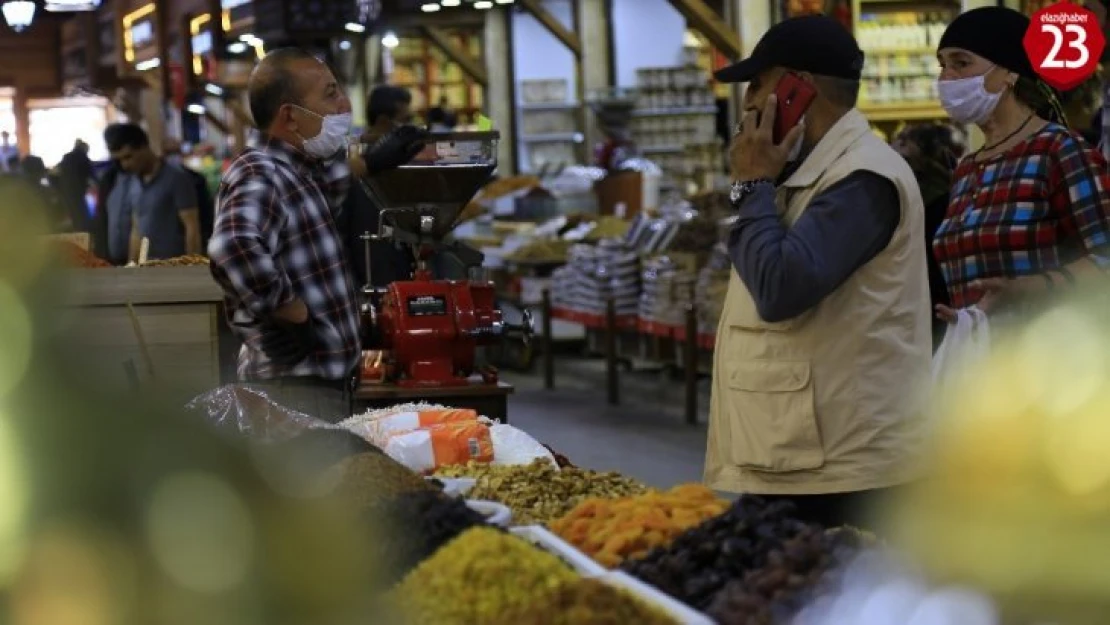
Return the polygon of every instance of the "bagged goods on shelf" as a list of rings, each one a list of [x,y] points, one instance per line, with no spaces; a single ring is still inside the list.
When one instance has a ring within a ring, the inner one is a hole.
[[[539,549],[508,533],[488,527],[475,527],[464,532],[416,567],[389,595],[406,625],[457,625],[495,622],[504,615],[528,613],[562,584],[574,583],[578,579],[575,573],[555,556]]]
[[[809,566],[807,573],[820,566],[829,566],[832,560],[795,557],[807,551],[813,536],[823,534],[824,529],[792,519],[793,505],[785,502],[769,504],[757,496],[742,496],[725,512],[681,534],[666,548],[653,550],[641,559],[625,561],[622,569],[695,609],[704,610],[714,605],[720,594],[732,582],[746,583],[766,567],[771,568],[759,588],[769,587],[795,572],[785,568],[787,560],[784,550],[791,544],[791,562],[798,561],[798,566]],[[795,591],[800,589],[783,587],[783,590]],[[836,550],[837,555],[846,550]]]
[[[638,314],[641,319],[669,325],[681,325],[685,323],[685,312],[693,303],[696,275],[677,259],[671,256],[660,256],[645,261],[642,276],[642,288]]]
[[[590,314],[605,315],[608,299],[613,299],[618,315],[633,315],[637,313],[640,288],[639,273],[640,263],[638,255],[619,240],[609,239],[600,242],[597,246],[583,245],[574,245],[570,249],[567,265],[554,271],[552,275],[552,287],[553,305]]]
[[[601,624],[679,625],[677,621],[655,607],[646,603],[625,590],[598,579],[587,578],[561,584],[533,605],[521,612],[507,614],[494,621],[491,625],[568,625]]]
[[[569,242],[558,240],[542,240],[529,243],[517,248],[504,258],[509,262],[548,262],[552,263],[565,262],[570,246]]]
[[[717,244],[713,248],[706,265],[699,271],[695,288],[695,298],[697,302],[698,328],[699,333],[715,333],[724,305],[732,270],[732,266],[728,251],[724,244]]]
[[[602,473],[570,467],[559,470],[550,460],[538,460],[528,465],[519,466],[494,466],[470,463],[465,466],[449,467],[437,471],[436,476],[449,477],[473,477],[478,480],[468,496],[472,498],[497,501],[511,507],[517,524],[548,523],[563,516],[583,500],[595,497],[616,498],[640,494],[649,491],[645,485],[615,473]]]
[[[566,515],[551,524],[552,531],[606,567],[618,567],[625,559],[644,557],[651,549],[667,546],[681,533],[726,510],[729,504],[715,495],[709,488],[696,484],[680,485],[665,492],[651,492],[641,495],[617,499],[588,499],[579,504]]]
[[[488,425],[474,421],[472,422],[451,422],[391,435],[384,449],[389,456],[415,471],[426,472],[442,467],[468,463],[472,461],[488,463],[494,459],[494,449]]]

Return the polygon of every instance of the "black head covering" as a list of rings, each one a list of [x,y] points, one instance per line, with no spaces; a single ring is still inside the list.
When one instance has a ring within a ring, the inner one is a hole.
[[[821,75],[854,80],[860,79],[864,61],[864,55],[853,36],[840,22],[823,15],[811,15],[787,19],[771,27],[758,42],[749,57],[716,72],[715,79],[727,83],[748,82],[760,73],[774,66]]]
[[[959,48],[969,51],[1021,76],[1034,80],[1039,79],[1023,46],[1023,40],[1031,19],[1018,11],[1003,7],[982,7],[962,13],[951,22],[939,42],[938,49]]]

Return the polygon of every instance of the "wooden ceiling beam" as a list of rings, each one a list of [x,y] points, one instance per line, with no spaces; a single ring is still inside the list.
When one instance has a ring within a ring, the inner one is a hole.
[[[429,40],[446,54],[448,58],[459,65],[463,71],[475,81],[484,87],[488,85],[488,77],[485,67],[479,60],[472,57],[469,52],[458,45],[447,32],[437,27],[425,25],[423,29],[424,33]]]
[[[687,21],[690,26],[705,36],[716,49],[726,56],[732,59],[738,59],[742,57],[741,43],[738,34],[732,30],[722,17],[703,0],[668,0]]]
[[[575,32],[567,28],[548,10],[537,0],[520,0],[518,4],[529,13],[547,30],[554,36],[580,60],[582,54],[582,47],[580,38]]]

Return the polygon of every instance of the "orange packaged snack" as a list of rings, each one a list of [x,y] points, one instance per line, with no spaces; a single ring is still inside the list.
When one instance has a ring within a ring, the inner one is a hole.
[[[385,450],[387,454],[414,470],[429,472],[441,467],[464,464],[473,461],[483,463],[493,462],[494,454],[493,444],[488,425],[474,421],[467,421],[440,423],[432,426],[390,436]]]

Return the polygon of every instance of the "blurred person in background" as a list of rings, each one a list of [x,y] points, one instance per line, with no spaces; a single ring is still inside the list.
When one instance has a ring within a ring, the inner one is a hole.
[[[948,26],[937,48],[942,71],[938,82],[940,101],[954,122],[977,125],[984,133],[985,144],[962,160],[955,171],[948,209],[935,237],[934,251],[949,290],[950,305],[939,305],[937,313],[947,321],[954,321],[957,309],[974,305],[997,320],[1022,316],[1027,304],[1051,302],[1077,285],[1105,283],[1104,270],[1110,266],[1110,174],[1102,154],[1069,127],[1052,90],[1039,80],[1021,43],[1031,20],[1020,12],[1000,7],[984,7],[961,14]]]
[[[359,303],[338,223],[353,175],[366,176],[408,162],[423,145],[424,137],[412,126],[393,130],[360,157],[347,152],[352,123],[350,100],[328,67],[309,52],[298,48],[282,48],[269,52],[252,71],[248,84],[249,105],[254,121],[263,134],[261,147],[244,150],[230,165],[218,191],[214,234],[208,246],[212,274],[224,290],[229,325],[243,342],[237,370],[241,379],[258,385],[281,405],[326,420],[344,419],[351,412],[348,395],[361,352]]]
[[[18,173],[18,165],[20,157],[18,146],[11,144],[11,134],[7,131],[0,131],[0,170],[6,173]]]
[[[107,145],[113,160],[118,162],[123,175],[117,182],[120,194],[115,219],[109,218],[109,233],[112,258],[118,258],[125,249],[127,260],[137,260],[140,253],[140,241],[144,238],[149,240],[148,260],[178,257],[187,254],[201,254],[201,234],[198,205],[193,180],[182,168],[167,161],[152,150],[147,133],[136,124],[124,124],[113,133],[113,141]]]
[[[365,244],[361,237],[365,233],[378,234],[380,208],[371,198],[362,184],[354,184],[351,189],[345,203],[341,224],[346,248],[356,286],[362,286],[369,282],[365,266]],[[389,85],[374,87],[367,100],[366,118],[368,126],[361,138],[362,142],[372,145],[381,140],[393,129],[410,124],[413,118],[411,107],[412,96],[407,89]],[[412,274],[413,257],[410,252],[389,241],[380,241],[372,244],[371,251],[373,286],[383,287],[395,281],[409,279]]]
[[[73,149],[64,155],[58,166],[59,174],[58,179],[60,199],[69,218],[72,230],[78,232],[89,232],[91,227],[86,196],[90,182],[93,180],[93,165],[88,155],[89,145],[81,139],[77,139]]]
[[[89,229],[94,253],[98,256],[115,264],[126,264],[126,252],[120,258],[113,258],[109,243],[109,215],[122,214],[122,199],[118,195],[113,198],[112,193],[116,188],[116,184],[121,172],[117,161],[110,159],[107,167],[100,175],[96,182],[96,198],[95,209],[89,223]],[[124,124],[114,123],[107,126],[103,132],[103,137],[106,145],[112,145],[115,141],[115,137]],[[113,210],[109,203],[113,201],[120,205]]]
[[[171,139],[164,148],[164,157],[166,161],[182,169],[189,177],[193,184],[199,220],[202,254],[212,234],[214,218],[214,201],[208,187],[207,179],[200,173],[192,169],[185,164],[181,143]]]
[[[458,123],[458,117],[450,105],[450,101],[446,96],[442,96],[439,100],[438,105],[429,109],[427,116],[427,122],[430,129],[434,132],[444,132],[452,130]]]
[[[930,311],[934,311],[938,305],[949,306],[947,286],[939,266],[932,252],[932,241],[947,211],[953,171],[959,158],[963,155],[965,148],[958,139],[955,130],[951,125],[935,123],[924,123],[909,126],[899,133],[892,145],[906,160],[916,177],[925,207],[925,235],[930,293]],[[942,340],[947,324],[944,320],[933,317],[933,347],[934,353]]]
[[[716,73],[720,82],[746,82],[743,123],[730,148],[733,206],[738,216],[727,241],[733,269],[715,346],[705,480],[712,489],[792,500],[800,518],[827,526],[870,525],[871,508],[916,477],[925,424],[922,403],[914,389],[929,379],[930,325],[922,198],[912,171],[891,147],[878,138],[857,106],[864,56],[853,36],[838,22],[824,15],[788,19],[771,27],[747,59]],[[776,145],[772,133],[777,104],[773,91],[788,72],[812,86],[818,94],[800,122]]]

